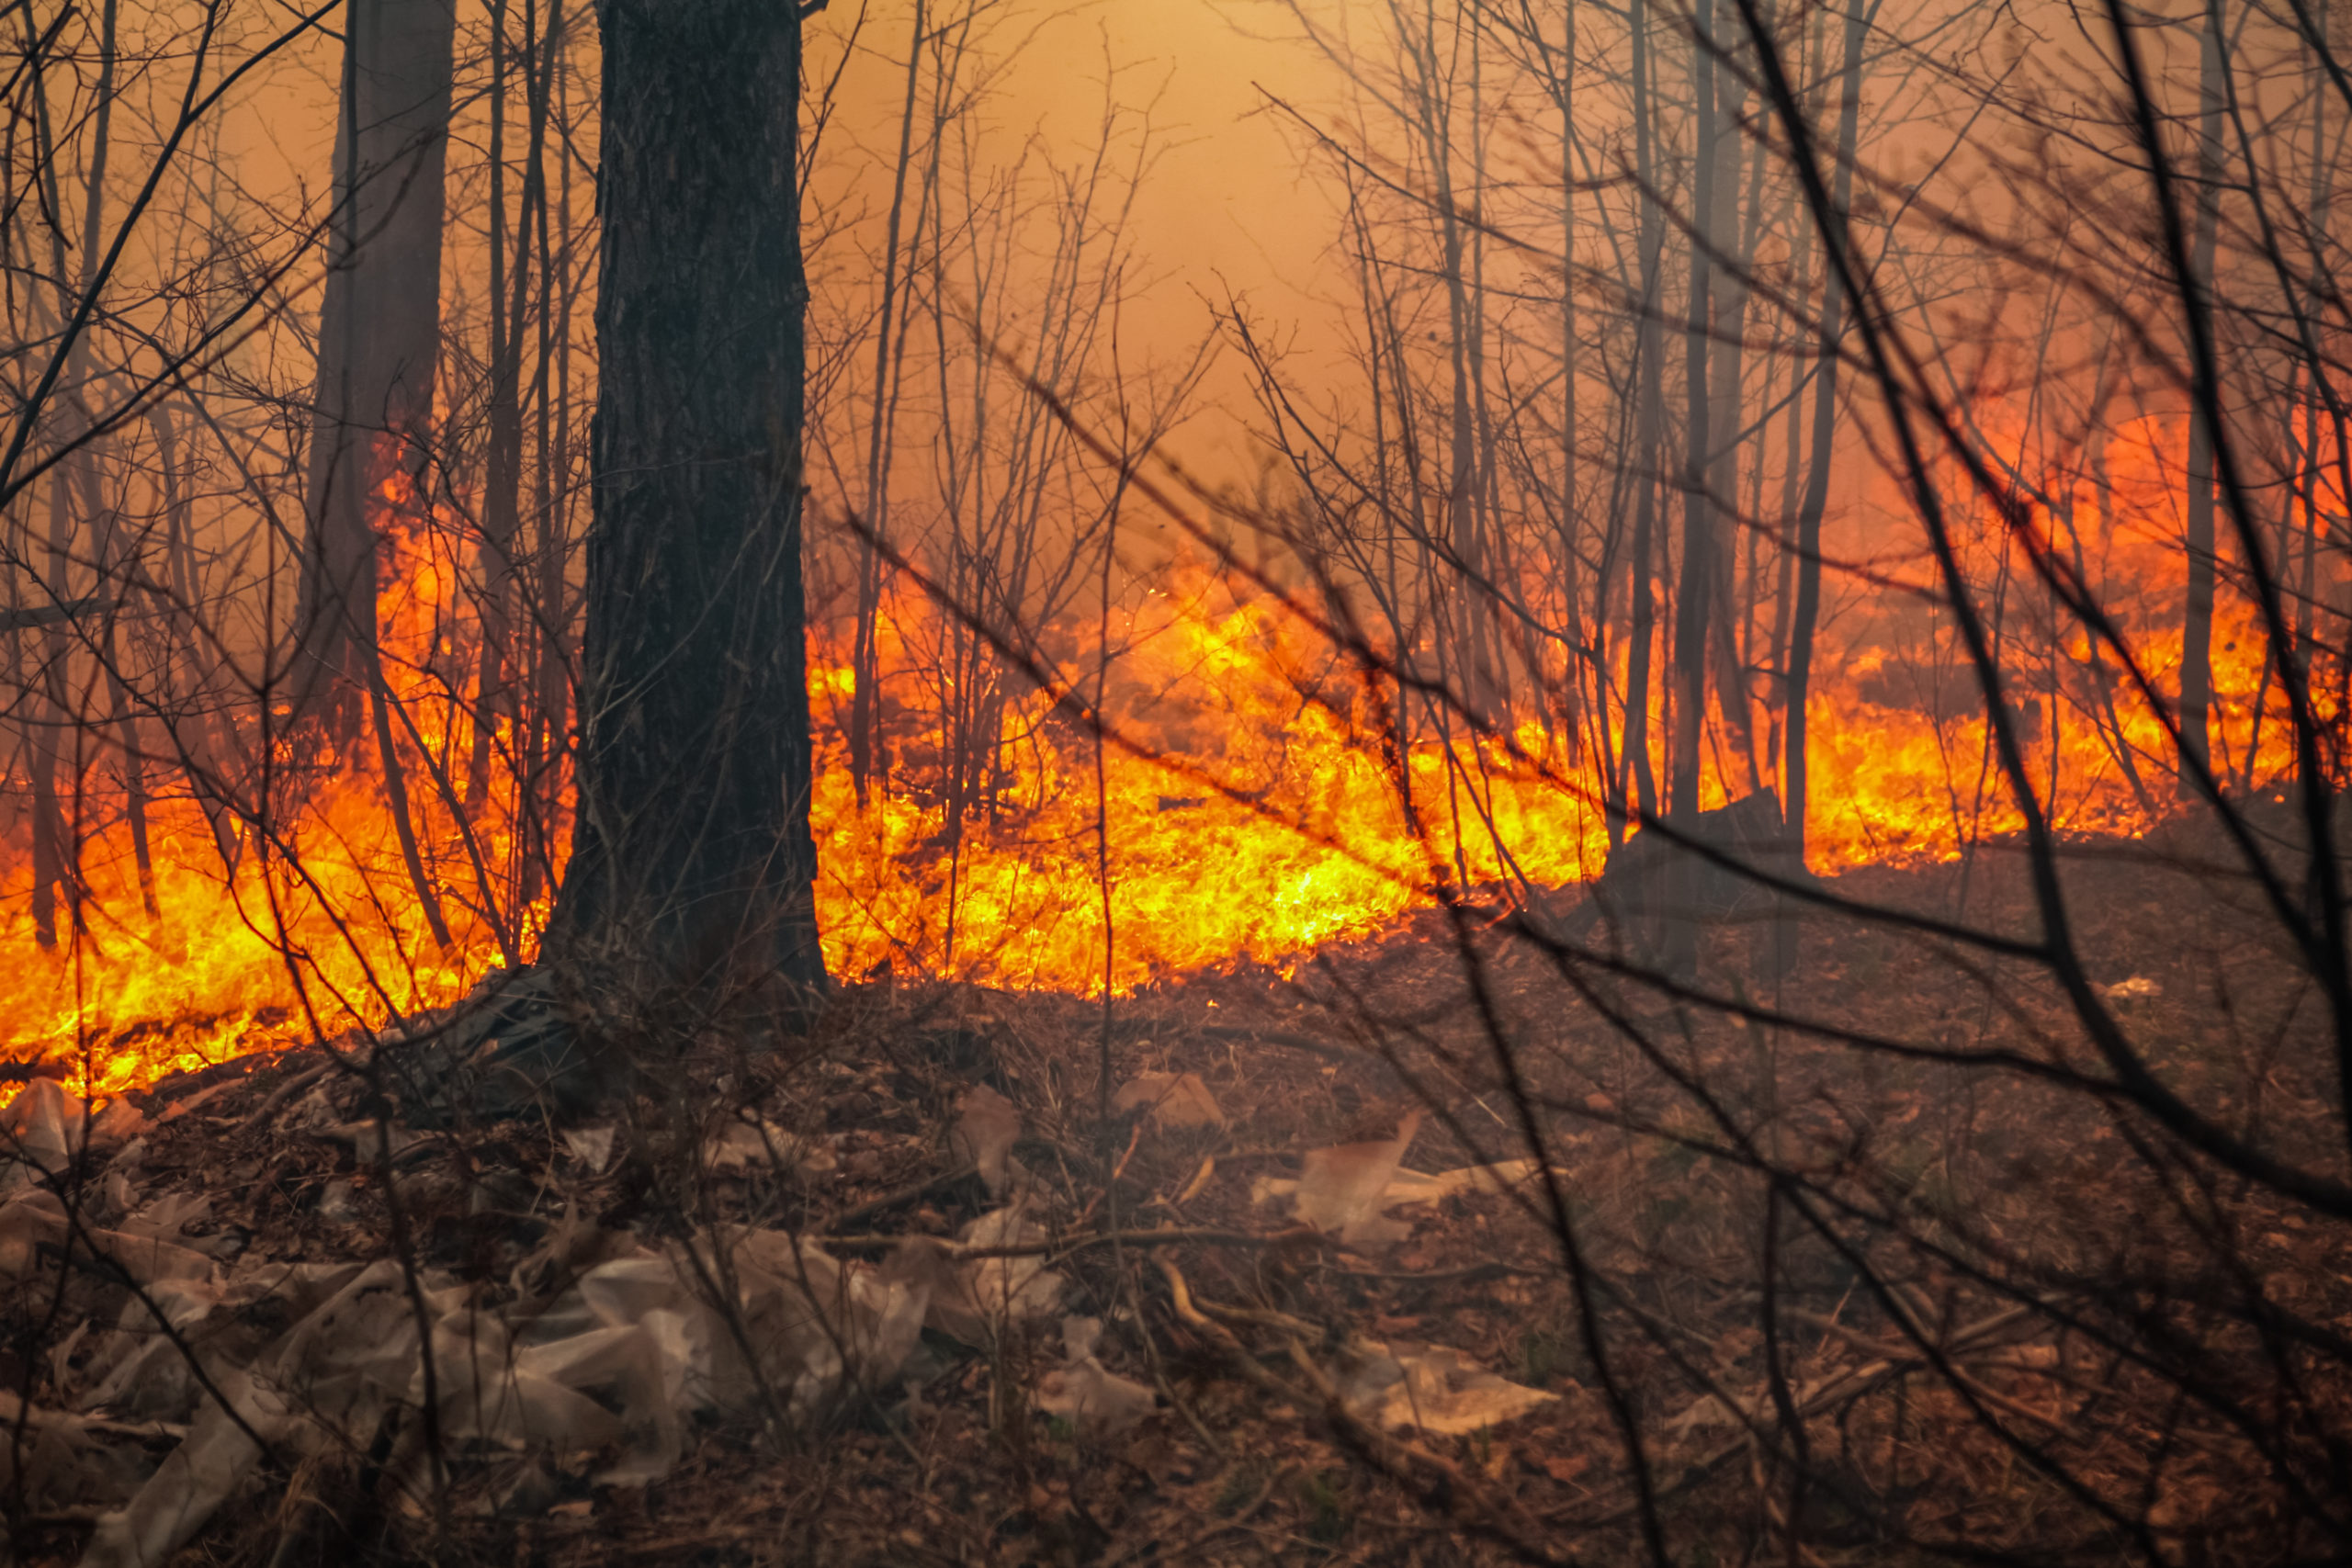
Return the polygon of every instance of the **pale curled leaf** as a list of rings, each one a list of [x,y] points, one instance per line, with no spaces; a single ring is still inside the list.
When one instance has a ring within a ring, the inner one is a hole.
[[[985,1084],[968,1090],[959,1104],[958,1121],[951,1137],[951,1146],[958,1157],[975,1164],[991,1196],[1002,1196],[1012,1182],[1019,1167],[1010,1154],[1022,1131],[1019,1111],[1005,1097]]]
[[[1383,1196],[1384,1207],[1431,1202],[1466,1192],[1505,1192],[1534,1177],[1542,1168],[1536,1160],[1523,1158],[1471,1166],[1428,1175],[1399,1168]]]
[[[1542,1168],[1532,1159],[1514,1159],[1492,1164],[1465,1167],[1434,1174],[1426,1174],[1397,1167],[1377,1197],[1376,1209],[1382,1211],[1428,1204],[1464,1193],[1509,1191],[1536,1177]],[[1295,1198],[1303,1185],[1299,1179],[1261,1177],[1252,1186],[1252,1201],[1264,1204],[1279,1199]],[[1356,1145],[1378,1148],[1386,1145]]]
[[[1166,1130],[1179,1131],[1225,1125],[1227,1118],[1205,1084],[1196,1073],[1171,1074],[1149,1070],[1140,1072],[1119,1089],[1114,1100],[1114,1110],[1123,1112],[1143,1107],[1152,1124]]]
[[[784,1232],[738,1230],[694,1238],[701,1268],[679,1242],[666,1255],[636,1251],[593,1265],[558,1296],[485,1306],[474,1290],[428,1269],[415,1281],[430,1319],[444,1439],[524,1452],[615,1452],[599,1484],[643,1485],[675,1468],[689,1412],[748,1407],[764,1386],[779,1393],[795,1418],[815,1416],[851,1382],[875,1387],[896,1376],[921,1333],[928,1297],[919,1280],[857,1263],[846,1265]],[[413,1302],[400,1267],[388,1259],[365,1267],[254,1266],[239,1270],[227,1282],[162,1280],[151,1294],[167,1316],[192,1325],[243,1323],[252,1314],[223,1310],[279,1292],[309,1309],[277,1339],[243,1353],[243,1366],[208,1355],[245,1424],[293,1457],[315,1450],[366,1451],[391,1412],[422,1404],[425,1386]],[[259,1452],[224,1411],[209,1401],[186,1438],[93,1538],[85,1561],[96,1568],[150,1568],[174,1552],[250,1477]],[[137,1351],[113,1363],[97,1394],[151,1385],[152,1351],[177,1355],[168,1339],[153,1334],[118,1337]],[[432,1482],[422,1422],[404,1425],[385,1470],[419,1494]],[[701,1289],[710,1280],[733,1280],[741,1341]],[[567,1258],[595,1252],[594,1241],[568,1236],[560,1248]],[[756,1367],[744,1363],[741,1344],[754,1348]]]
[[[654,1311],[641,1324],[595,1329],[548,1346],[525,1348],[515,1359],[509,1427],[496,1436],[517,1450],[538,1446],[578,1451],[599,1449],[620,1439],[628,1442],[620,1461],[596,1476],[599,1484],[643,1484],[670,1472],[682,1454],[685,1334],[676,1314]],[[619,1412],[616,1417],[589,1393],[600,1393]]]
[[[243,1427],[217,1404],[209,1404],[188,1436],[180,1442],[121,1509],[103,1515],[80,1560],[81,1568],[155,1568],[196,1533],[246,1479],[262,1456],[247,1430],[275,1444],[283,1440],[300,1419],[283,1402],[238,1372],[222,1387],[243,1422]]]
[[[615,1151],[616,1130],[613,1125],[565,1129],[561,1134],[567,1151],[592,1175],[601,1175],[610,1167]]]
[[[1046,1269],[1040,1256],[976,1258],[951,1264],[927,1238],[915,1237],[905,1244],[901,1266],[928,1287],[926,1326],[978,1348],[989,1347],[1009,1325],[1047,1316],[1058,1306],[1065,1282],[1059,1274]],[[960,1229],[956,1239],[969,1247],[990,1247],[1034,1245],[1046,1239],[1045,1231],[1023,1218],[1018,1205],[983,1214]]]
[[[399,1266],[385,1259],[358,1271],[266,1351],[252,1369],[230,1369],[219,1382],[237,1415],[209,1400],[188,1433],[122,1509],[103,1518],[81,1559],[85,1568],[153,1568],[187,1540],[243,1482],[261,1456],[251,1437],[306,1452],[324,1447],[365,1450],[415,1372],[419,1347]]]
[[[1688,1438],[1701,1431],[1712,1428],[1736,1428],[1739,1424],[1737,1416],[1721,1400],[1712,1393],[1703,1393],[1664,1422],[1664,1430],[1679,1438]]]
[[[1396,1139],[1339,1145],[1306,1152],[1297,1182],[1261,1181],[1252,1195],[1261,1202],[1277,1196],[1290,1196],[1296,1218],[1352,1246],[1385,1245],[1403,1238],[1408,1228],[1385,1217],[1388,1189],[1419,1127],[1421,1114],[1416,1110],[1403,1118]]]
[[[1068,1422],[1083,1436],[1098,1438],[1115,1436],[1136,1424],[1157,1408],[1154,1390],[1107,1371],[1093,1353],[1101,1339],[1102,1325],[1098,1318],[1073,1316],[1064,1318],[1065,1365],[1042,1374],[1033,1396],[1037,1408],[1047,1415]]]
[[[1431,1434],[1458,1436],[1509,1421],[1556,1398],[1554,1394],[1510,1382],[1445,1346],[1420,1346],[1400,1341],[1388,1345],[1367,1341],[1356,1347],[1354,1360],[1340,1388],[1341,1400],[1360,1416],[1388,1427],[1415,1427]]]
[[[21,1280],[29,1276],[35,1267],[40,1247],[62,1245],[69,1228],[62,1200],[47,1189],[27,1189],[0,1202],[0,1279]]]
[[[705,1163],[716,1174],[741,1174],[753,1169],[791,1170],[806,1179],[835,1169],[833,1153],[821,1143],[803,1138],[770,1122],[729,1121],[705,1145]]]
[[[143,1126],[144,1117],[125,1100],[109,1100],[102,1109],[70,1093],[54,1079],[38,1077],[26,1084],[0,1111],[0,1156],[14,1166],[5,1178],[11,1186],[35,1179],[34,1172],[51,1175],[63,1171],[86,1142],[93,1154],[122,1145]]]
[[[891,1269],[838,1261],[811,1242],[777,1231],[748,1231],[733,1238],[730,1259],[738,1280],[743,1325],[760,1354],[760,1371],[768,1386],[785,1397],[790,1416],[801,1419],[820,1415],[849,1386],[874,1388],[895,1377],[919,1338],[929,1303],[928,1281]],[[736,1385],[721,1392],[740,1404],[755,1383],[721,1367],[720,1378]],[[732,1334],[712,1339],[715,1355],[723,1359],[736,1354]]]

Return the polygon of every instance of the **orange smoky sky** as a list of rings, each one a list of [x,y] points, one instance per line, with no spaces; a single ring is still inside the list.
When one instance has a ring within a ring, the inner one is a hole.
[[[1316,290],[1336,228],[1328,187],[1312,176],[1299,130],[1269,107],[1269,95],[1303,105],[1332,102],[1339,74],[1299,39],[1291,6],[1270,0],[1083,0],[1001,8],[991,18],[990,49],[1003,68],[986,116],[1000,150],[1023,135],[1065,168],[1085,160],[1102,141],[1106,108],[1119,111],[1121,147],[1147,130],[1151,151],[1125,222],[1134,258],[1119,326],[1121,362],[1131,368],[1185,364],[1213,335],[1215,312],[1240,300],[1264,321],[1295,335],[1329,315]],[[855,35],[836,99],[842,143],[826,151],[811,179],[849,178],[874,202],[886,197],[913,3],[899,0],[854,9],[836,0],[809,40],[812,80]],[[1240,422],[1250,393],[1235,365],[1214,362],[1170,449],[1198,473],[1221,480],[1246,480],[1256,466]],[[1312,375],[1328,331],[1285,337],[1295,368]]]
[[[1311,110],[1336,103],[1339,73],[1299,39],[1291,6],[1268,0],[1052,0],[989,8],[985,54],[998,74],[984,113],[998,156],[1023,139],[1064,168],[1087,158],[1102,139],[1106,106],[1118,109],[1123,148],[1148,126],[1151,153],[1125,223],[1134,258],[1120,324],[1122,361],[1134,367],[1186,362],[1213,333],[1212,311],[1238,299],[1288,338],[1294,366],[1311,380],[1329,303],[1317,295],[1336,221],[1327,185],[1313,175],[1299,130],[1268,107],[1270,94]],[[222,109],[209,149],[239,197],[285,220],[318,208],[330,189],[340,35],[323,28],[283,51]],[[809,24],[811,98],[838,66],[833,115],[810,180],[833,186],[870,213],[886,199],[913,0],[880,0],[861,7],[838,0]],[[484,159],[483,6],[460,0],[458,96],[451,151],[445,310],[478,289],[481,189],[467,175]],[[1248,391],[1232,367],[1214,366],[1177,445],[1189,463],[1221,479],[1244,478],[1251,467],[1237,416]],[[578,91],[594,90],[594,29],[584,0],[567,0],[583,46],[574,56]],[[315,310],[318,267],[293,278],[297,310]]]

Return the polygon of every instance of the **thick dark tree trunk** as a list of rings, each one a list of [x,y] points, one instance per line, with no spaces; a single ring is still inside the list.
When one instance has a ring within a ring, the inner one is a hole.
[[[807,987],[824,982],[815,928],[801,547],[804,272],[797,229],[797,148],[799,25],[795,6],[772,0],[604,0],[599,402],[594,427],[594,517],[589,532],[575,849],[548,940],[550,958],[667,987],[704,988],[777,978]]]
[[[303,659],[296,678],[307,704],[323,700],[338,714],[337,728],[351,734],[376,677],[376,561],[381,487],[401,472],[421,476],[429,450],[439,333],[438,302],[446,150],[452,96],[452,0],[353,0],[346,11],[345,52],[334,159],[335,205],[321,321],[316,407],[307,498],[311,522],[296,619]]]

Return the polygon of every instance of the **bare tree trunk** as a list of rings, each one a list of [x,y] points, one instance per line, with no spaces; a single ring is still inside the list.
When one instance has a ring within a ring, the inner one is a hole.
[[[104,504],[91,452],[86,447],[73,465],[97,536],[95,558],[102,604],[95,656],[106,684],[110,711],[107,718],[120,753],[119,773],[124,793],[125,821],[131,837],[134,867],[142,908],[151,922],[162,919],[156,891],[150,819],[151,794],[148,780],[148,758],[139,715],[124,671],[120,619],[125,602],[141,574],[126,538],[119,512]]]
[[[2212,698],[2211,640],[2215,590],[2215,510],[2214,435],[2202,400],[2192,402],[2186,469],[2186,521],[2187,593],[2180,683],[2180,723],[2184,752],[2195,764],[2211,761],[2209,715]],[[2218,233],[2225,64],[2221,0],[2205,0],[2200,51],[2198,165],[2188,287],[2211,299]],[[2184,768],[2178,784],[2184,796],[2195,794],[2191,769]]]
[[[44,948],[56,945],[61,897],[75,936],[85,930],[78,813],[68,814],[60,786],[61,753],[79,727],[70,696],[68,675],[71,644],[65,622],[54,619],[44,627],[40,641],[38,677],[45,700],[44,722],[35,725],[30,739],[34,882],[31,903],[37,939]],[[50,525],[47,544],[48,595],[51,604],[72,604],[69,474],[63,467],[50,475]],[[79,762],[70,775],[78,794]]]
[[[1825,355],[1815,384],[1811,463],[1795,529],[1796,593],[1788,657],[1787,736],[1783,804],[1793,850],[1803,856],[1809,800],[1808,701],[1821,595],[1820,538],[1836,436],[1837,367],[1847,304],[1836,265],[1826,262],[1828,247],[1847,243],[1843,218],[1851,197],[1852,169],[1858,145],[1861,57],[1869,13],[1857,2],[1847,13],[1832,203],[1840,220],[1835,232],[1826,226],[1815,226],[1825,254],[1820,352]]]
[[[1786,661],[1786,725],[1783,807],[1789,872],[1803,872],[1810,795],[1808,703],[1821,598],[1820,543],[1836,434],[1838,355],[1845,331],[1846,299],[1830,247],[1848,243],[1847,214],[1851,197],[1852,173],[1858,147],[1861,60],[1869,15],[1858,0],[1850,0],[1846,20],[1835,171],[1832,176],[1831,205],[1836,222],[1815,224],[1824,260],[1820,349],[1823,358],[1815,383],[1810,464],[1792,547],[1796,556],[1794,601]],[[1776,929],[1776,958],[1783,972],[1794,966],[1797,930],[1783,909]]]
[[[1708,483],[1712,514],[1735,512],[1738,490],[1747,363],[1745,334],[1750,290],[1748,280],[1762,227],[1758,203],[1766,150],[1758,145],[1752,164],[1747,157],[1747,138],[1733,133],[1717,135],[1715,198],[1706,230],[1714,247],[1731,260],[1713,268],[1709,428],[1715,446],[1709,455]],[[1711,543],[1713,582],[1709,618],[1716,697],[1728,743],[1744,755],[1753,775],[1755,750],[1746,666],[1740,656],[1739,627],[1746,616],[1736,596],[1737,551],[1733,540],[1720,538]],[[1746,95],[1736,68],[1718,72],[1718,127],[1737,127]],[[1741,183],[1744,164],[1753,177],[1747,203],[1749,216],[1743,231]]]
[[[1579,326],[1576,299],[1577,232],[1575,154],[1577,146],[1575,87],[1577,26],[1574,5],[1561,6],[1564,39],[1557,66],[1556,95],[1561,119],[1559,152],[1561,250],[1561,365],[1562,387],[1557,517],[1563,579],[1560,588],[1568,636],[1575,650],[1606,647],[1606,604],[1596,604],[1597,634],[1589,637],[1584,625],[1578,577],[1580,523],[1578,501],[1579,378]],[[1561,716],[1573,757],[1583,739],[1579,712],[1582,677],[1572,655],[1562,682],[1567,710]],[[1598,715],[1600,764],[1605,777],[1608,766],[1607,716],[1604,702]],[[1597,598],[1605,598],[1605,577]],[[1540,28],[1530,30],[1540,40]]]
[[[1635,510],[1629,575],[1631,625],[1623,750],[1633,785],[1627,793],[1642,813],[1655,815],[1661,807],[1651,759],[1649,698],[1656,637],[1656,604],[1653,566],[1663,433],[1663,218],[1659,210],[1656,152],[1657,88],[1649,35],[1651,24],[1646,0],[1634,0],[1629,21],[1632,44],[1637,184],[1641,186],[1638,244],[1640,298],[1636,333],[1638,402],[1634,462]]]
[[[1469,271],[1470,241],[1456,205],[1452,146],[1453,85],[1442,73],[1435,8],[1427,11],[1416,47],[1417,99],[1414,108],[1433,187],[1432,211],[1440,227],[1442,276],[1448,300],[1450,433],[1446,497],[1447,541],[1458,565],[1448,576],[1459,615],[1453,647],[1462,699],[1474,714],[1491,718],[1500,712],[1499,681],[1489,646],[1487,581],[1492,565],[1480,511],[1476,382],[1483,327]]]
[[[775,976],[811,987],[825,979],[815,925],[801,547],[805,278],[799,242],[797,156],[801,28],[795,6],[768,0],[605,0],[601,155],[602,286],[595,314],[602,368],[594,440],[594,513],[589,537],[575,851],[548,941],[559,962],[614,964],[654,985],[701,988]]]
[[[535,689],[517,802],[526,842],[517,907],[528,911],[557,875],[554,849],[571,692],[568,504],[571,463],[571,322],[575,296],[572,268],[572,158],[558,156],[558,197],[548,202],[545,145],[538,147],[540,206],[537,216],[542,260],[537,380],[540,389],[536,518],[538,524],[529,645]],[[569,129],[569,76],[556,68],[568,36],[562,0],[550,0],[545,48],[548,51],[547,109],[557,124]],[[555,232],[549,233],[549,207],[555,213]]]
[[[1713,31],[1713,0],[1698,0],[1694,8],[1691,69],[1694,188],[1691,209],[1695,231],[1690,248],[1688,317],[1685,335],[1687,413],[1681,483],[1684,505],[1683,549],[1677,599],[1673,653],[1676,705],[1668,801],[1669,815],[1688,821],[1698,810],[1707,686],[1708,621],[1714,591],[1715,526],[1708,491],[1711,456],[1710,337],[1713,267],[1707,242],[1715,204],[1717,122]]]
[[[76,936],[85,930],[82,859],[85,715],[71,697],[75,643],[66,616],[49,621],[40,639],[40,671],[48,721],[32,734],[33,907],[37,940],[53,946],[61,893]],[[98,70],[90,130],[90,154],[84,178],[77,265],[69,265],[66,234],[57,220],[64,214],[62,147],[46,89],[35,90],[33,131],[42,158],[38,174],[49,197],[51,276],[61,288],[56,315],[62,323],[73,306],[61,291],[70,276],[75,296],[88,291],[96,277],[114,108],[119,4],[107,0],[99,12]],[[49,601],[55,606],[74,603],[74,491],[80,489],[96,519],[97,487],[93,446],[85,439],[50,476],[50,525],[46,550]],[[67,345],[59,407],[77,412],[87,429],[88,338],[85,333]],[[133,797],[142,886],[152,885],[152,864],[144,851],[144,799]],[[60,793],[59,773],[71,737],[70,801]],[[98,598],[107,593],[107,557],[101,548],[94,585]],[[110,641],[113,611],[106,611]]]
[[[345,14],[345,45],[335,153],[335,208],[320,328],[318,385],[307,499],[311,522],[297,608],[298,686],[306,708],[324,713],[341,739],[356,735],[361,700],[376,683],[377,521],[381,487],[402,475],[420,478],[428,455],[439,336],[438,305],[445,155],[451,104],[454,12],[451,0],[353,0]]]
[[[168,717],[175,757],[206,818],[225,874],[232,874],[242,855],[237,819],[225,795],[235,787],[229,769],[234,748],[232,739],[224,744],[211,707],[216,699],[201,652],[199,588],[194,558],[190,497],[180,442],[167,403],[159,401],[147,413],[156,439],[161,500],[164,513],[166,591],[155,593],[157,612],[165,618],[174,656],[189,681]]]
[[[545,74],[553,70],[555,45],[548,39],[542,59],[536,0],[526,0],[521,51],[527,126],[522,187],[514,218],[511,265],[509,260],[505,165],[505,122],[511,92],[507,20],[510,0],[493,0],[491,9],[492,59],[489,173],[491,349],[482,525],[485,577],[476,711],[463,799],[467,811],[481,810],[493,733],[500,718],[510,720],[510,744],[519,738],[520,706],[509,668],[522,668],[514,641],[523,454],[521,378],[524,337],[532,274],[532,221],[544,206],[542,152],[548,117]]]
[[[1668,815],[1687,830],[1696,824],[1705,731],[1708,650],[1717,594],[1715,524],[1709,494],[1711,446],[1710,349],[1713,266],[1710,250],[1715,212],[1718,155],[1713,0],[1696,0],[1692,16],[1691,71],[1694,184],[1685,345],[1687,412],[1681,479],[1684,506],[1683,547],[1677,593],[1673,660],[1675,703]],[[1671,974],[1688,974],[1696,964],[1697,938],[1689,857],[1678,855],[1668,868],[1657,948],[1658,962]]]
[[[2310,683],[2318,666],[2312,635],[2323,607],[2316,578],[2316,565],[2324,526],[2319,503],[2322,472],[2322,412],[2324,367],[2309,355],[2303,396],[2303,456],[2297,479],[2301,513],[2296,647],[2289,669],[2290,678]],[[2335,164],[2326,153],[2328,140],[2324,63],[2315,58],[2309,73],[2312,109],[2310,175],[2305,221],[2315,234],[2328,233]],[[2320,247],[2313,246],[2313,262],[2304,288],[2304,314],[2315,317],[2335,289]],[[2321,6],[2314,17],[2314,54],[2327,55],[2328,10]],[[2318,770],[2324,775],[2328,760],[2323,756],[2297,756],[2296,771]],[[2339,458],[2343,456],[2345,431],[2341,418],[2333,421]],[[2330,412],[2341,414],[2340,402]]]
[[[891,433],[899,378],[894,375],[893,328],[900,331],[899,353],[903,355],[899,267],[918,93],[929,18],[925,0],[916,0],[911,26],[899,149],[894,167],[892,197],[887,223],[881,297],[876,321],[874,378],[865,487],[865,536],[860,553],[853,655],[853,688],[848,742],[854,786],[861,804],[866,797],[875,766],[880,723],[880,672],[877,638],[883,566],[882,549],[887,537]]]

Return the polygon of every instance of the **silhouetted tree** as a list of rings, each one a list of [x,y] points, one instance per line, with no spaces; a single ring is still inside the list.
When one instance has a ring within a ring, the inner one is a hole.
[[[601,164],[600,400],[593,436],[594,512],[587,547],[575,850],[548,945],[558,961],[618,962],[654,985],[704,986],[773,976],[812,987],[824,979],[815,930],[801,537],[805,276],[797,218],[800,16],[771,0],[605,0]]]
[[[319,335],[319,367],[307,502],[310,520],[298,612],[303,692],[335,701],[348,723],[356,716],[351,699],[374,686],[378,525],[383,485],[402,473],[421,476],[428,453],[440,339],[439,298],[445,164],[452,101],[453,6],[448,0],[353,0],[347,10],[334,162],[335,202]]]

